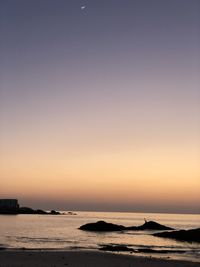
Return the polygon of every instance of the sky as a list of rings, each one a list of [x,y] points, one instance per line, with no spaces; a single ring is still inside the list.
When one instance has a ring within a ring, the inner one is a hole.
[[[21,205],[47,209],[76,210],[120,211],[156,212],[198,213],[200,200],[200,68],[200,1],[195,0],[19,0],[0,0],[0,198],[18,198]]]

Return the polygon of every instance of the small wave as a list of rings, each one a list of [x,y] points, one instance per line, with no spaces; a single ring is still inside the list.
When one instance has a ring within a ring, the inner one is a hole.
[[[200,256],[200,249],[196,248],[192,248],[177,246],[159,246],[153,245],[155,246],[141,245],[136,245],[124,243],[117,244],[115,243],[110,243],[108,244],[98,244],[100,247],[108,245],[111,246],[123,246],[131,248],[135,251],[133,252],[154,253],[164,253],[162,254],[169,253],[182,253],[195,254],[199,256]]]
[[[177,246],[168,246],[164,245],[166,246],[158,245],[141,245],[133,244],[129,244],[129,246],[143,248],[147,248],[162,249],[169,249],[174,250],[178,249],[189,250],[189,251],[193,249],[195,250],[199,250],[195,247],[191,247],[187,248],[189,247]]]
[[[62,244],[60,243],[69,244],[75,244],[79,242],[72,240],[67,240],[59,238],[48,238],[44,237],[40,238],[34,237],[15,237],[16,241],[22,242],[25,243],[31,243],[29,242],[34,243],[57,243]]]
[[[120,232],[120,234],[127,235],[146,235],[149,233],[143,232],[145,231],[141,232],[137,231],[133,232],[134,231],[130,232]]]

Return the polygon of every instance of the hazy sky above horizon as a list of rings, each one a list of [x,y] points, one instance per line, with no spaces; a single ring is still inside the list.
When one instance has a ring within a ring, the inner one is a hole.
[[[0,0],[0,197],[14,197],[19,199],[22,204],[35,207],[65,209],[144,211],[193,212],[199,211],[200,195],[200,54],[200,1],[195,0],[44,0]]]

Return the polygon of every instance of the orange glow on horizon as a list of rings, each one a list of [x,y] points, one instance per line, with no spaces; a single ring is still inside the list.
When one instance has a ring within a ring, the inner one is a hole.
[[[187,154],[180,153],[180,148],[158,148],[154,147],[154,149],[145,149],[139,153],[135,153],[131,151],[122,151],[119,153],[110,153],[83,154],[78,157],[67,158],[60,160],[49,158],[44,159],[39,157],[37,158],[32,157],[26,158],[15,157],[12,161],[12,167],[5,158],[0,168],[1,175],[7,179],[0,181],[2,194],[16,195],[22,197],[27,197],[43,199],[48,199],[49,195],[52,199],[66,201],[82,201],[98,203],[121,203],[122,206],[128,203],[150,203],[153,205],[171,205],[185,202],[188,205],[192,205],[200,200],[199,194],[200,182],[199,178],[200,174],[200,170],[197,150],[187,148]]]

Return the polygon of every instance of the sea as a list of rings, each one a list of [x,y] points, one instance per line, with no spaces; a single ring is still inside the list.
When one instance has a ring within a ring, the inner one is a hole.
[[[87,212],[77,211],[75,216],[64,211],[65,215],[0,215],[0,249],[6,248],[9,249],[31,249],[54,250],[69,250],[73,249],[96,250],[102,247],[102,245],[125,245],[133,249],[132,255],[166,258],[200,262],[200,244],[193,242],[181,242],[170,239],[156,237],[152,235],[155,231],[135,231],[113,232],[100,233],[94,232],[79,231],[79,227],[84,224],[101,220],[126,226],[137,226],[144,223],[144,219],[148,220],[152,220],[170,227],[177,229],[191,229],[200,227],[200,215],[186,214],[172,214],[150,213],[137,213],[103,212]],[[153,252],[144,253],[139,253],[140,248],[145,249],[153,249]],[[131,252],[123,252],[129,254]]]

